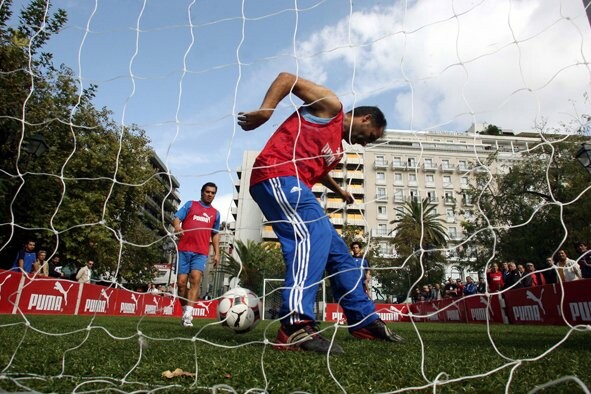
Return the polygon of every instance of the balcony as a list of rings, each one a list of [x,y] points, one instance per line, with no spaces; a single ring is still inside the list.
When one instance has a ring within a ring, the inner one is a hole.
[[[393,199],[393,202],[396,203],[402,203],[406,200],[405,199],[404,195],[395,195]]]
[[[360,180],[364,180],[363,171],[348,170],[346,175],[348,179]]]
[[[373,168],[376,169],[387,169],[388,167],[388,161],[386,160],[375,160],[373,164]]]
[[[444,197],[443,201],[445,205],[455,205],[456,201],[456,199],[452,197]]]
[[[407,164],[406,169],[410,171],[416,171],[418,170],[420,166],[415,162],[411,162]]]
[[[448,163],[442,163],[440,166],[440,168],[441,172],[446,173],[451,173],[455,171],[455,170],[454,166],[453,166]]]
[[[393,161],[391,166],[393,170],[405,170],[406,168],[406,164],[400,161]]]
[[[436,172],[438,166],[432,163],[424,163],[423,166],[423,170],[426,172]]]
[[[394,233],[393,229],[373,229],[370,231],[371,237],[382,238],[393,238],[395,234]]]
[[[376,194],[375,197],[376,201],[387,201],[388,198],[386,194]]]

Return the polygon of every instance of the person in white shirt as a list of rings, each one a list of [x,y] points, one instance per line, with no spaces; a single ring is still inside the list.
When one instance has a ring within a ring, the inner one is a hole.
[[[79,283],[89,283],[91,282],[92,270],[94,263],[92,260],[88,260],[85,266],[80,269],[77,274],[76,277]]]
[[[577,280],[582,278],[581,271],[579,265],[575,260],[569,259],[565,251],[563,250],[559,250],[558,255],[559,259],[557,263],[558,274],[563,281],[567,282]]]

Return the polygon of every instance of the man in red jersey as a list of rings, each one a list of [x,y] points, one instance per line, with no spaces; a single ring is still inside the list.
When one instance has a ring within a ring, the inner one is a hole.
[[[322,183],[348,203],[354,203],[354,198],[330,177],[329,173],[339,162],[343,155],[342,140],[363,146],[375,141],[383,135],[386,123],[383,113],[376,107],[358,107],[346,114],[338,97],[329,89],[289,73],[280,73],[268,89],[259,110],[238,114],[238,124],[246,131],[255,129],[269,120],[278,104],[291,93],[303,101],[303,105],[284,121],[271,137],[254,163],[250,181],[250,193],[273,228],[281,244],[286,266],[285,288],[282,292],[281,323],[276,343],[278,349],[299,349],[323,353],[340,354],[343,348],[321,336],[315,320],[314,303],[319,284],[325,271],[329,274],[334,295],[343,309],[352,335],[359,338],[398,341],[403,339],[390,331],[376,313],[374,304],[363,291],[364,278],[343,240],[336,231],[311,190],[315,183]]]
[[[487,273],[488,292],[497,292],[503,289],[504,286],[503,273],[499,271],[498,265],[497,263],[493,263]]]
[[[217,192],[217,186],[210,182],[203,185],[201,189],[201,201],[187,201],[175,215],[173,222],[175,231],[180,238],[178,244],[177,278],[178,294],[183,310],[181,324],[186,327],[192,327],[193,307],[199,296],[199,291],[209,252],[210,238],[214,253],[213,261],[216,268],[220,258],[219,239],[220,213],[211,205]],[[186,288],[189,281],[190,287]]]

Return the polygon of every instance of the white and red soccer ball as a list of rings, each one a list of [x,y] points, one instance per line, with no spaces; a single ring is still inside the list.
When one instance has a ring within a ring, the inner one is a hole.
[[[256,326],[261,317],[262,304],[257,295],[250,290],[239,287],[230,290],[220,297],[217,309],[217,317],[223,326],[237,333],[244,333],[249,331]]]

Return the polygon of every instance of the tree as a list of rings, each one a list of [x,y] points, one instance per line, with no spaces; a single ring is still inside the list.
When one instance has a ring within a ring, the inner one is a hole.
[[[256,242],[249,239],[246,243],[237,239],[234,249],[237,255],[237,258],[223,251],[227,262],[226,272],[234,276],[239,277],[243,287],[249,288],[257,294],[262,294],[263,290],[263,283],[265,278],[284,278],[285,266],[281,250],[277,243]]]
[[[43,46],[66,23],[67,15],[62,9],[51,13],[49,1],[33,0],[22,10],[16,27],[8,25],[12,15],[12,1],[4,1],[0,13],[0,198],[0,257],[10,264],[16,247],[28,237],[36,239],[39,246],[58,253],[64,261],[74,261],[81,265],[88,259],[95,259],[97,271],[118,269],[125,276],[142,281],[150,280],[151,267],[163,252],[158,242],[165,232],[162,223],[159,231],[148,231],[141,213],[148,194],[164,196],[164,186],[158,182],[148,160],[153,153],[144,131],[133,125],[117,125],[108,108],[96,109],[92,102],[98,86],[81,89],[71,69],[64,65],[55,67],[51,54],[42,52]],[[50,147],[47,155],[39,158],[25,152],[26,143],[33,136],[42,136]]]
[[[472,256],[471,268],[483,271],[488,261],[503,261],[512,260],[518,263],[533,262],[540,268],[544,267],[545,259],[558,249],[563,248],[575,255],[573,242],[590,239],[591,207],[591,192],[589,188],[589,175],[575,159],[574,155],[585,137],[568,131],[572,126],[565,125],[559,130],[541,130],[543,142],[522,154],[522,159],[506,171],[499,171],[490,178],[488,174],[476,175],[476,183],[467,191],[477,208],[473,219],[462,224],[468,237],[467,245]],[[489,166],[500,168],[501,164],[493,153],[487,162]]]
[[[444,274],[444,267],[445,259],[440,250],[446,248],[447,244],[446,230],[441,217],[437,212],[437,207],[426,198],[422,201],[414,200],[407,201],[402,208],[396,208],[399,217],[391,222],[394,226],[395,235],[393,241],[396,247],[397,256],[393,261],[378,260],[379,264],[383,267],[390,267],[390,270],[380,270],[380,280],[386,292],[392,294],[409,294],[413,283],[424,284],[441,282]]]

